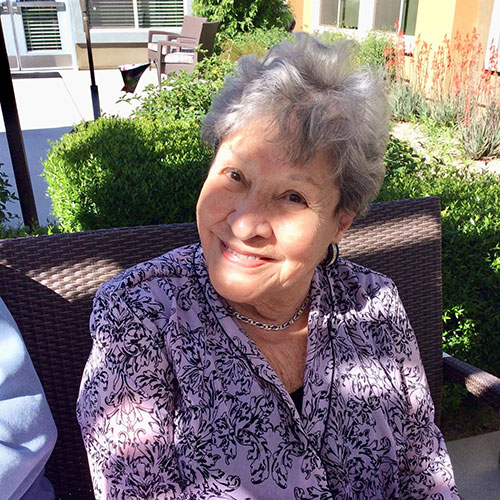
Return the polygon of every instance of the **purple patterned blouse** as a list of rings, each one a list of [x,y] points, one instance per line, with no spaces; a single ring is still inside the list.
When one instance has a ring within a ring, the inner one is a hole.
[[[103,285],[97,293],[90,325],[93,345],[80,388],[77,412],[91,468],[96,499],[196,499],[321,500],[458,499],[449,457],[441,434],[433,422],[433,408],[415,338],[393,283],[386,277],[341,259],[334,268],[317,267],[312,283],[303,406],[301,416],[284,387],[258,349],[225,308],[225,304],[210,283],[201,247],[192,244],[131,268]]]

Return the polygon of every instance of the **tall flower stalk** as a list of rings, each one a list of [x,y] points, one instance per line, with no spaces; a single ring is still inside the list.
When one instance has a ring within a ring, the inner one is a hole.
[[[392,98],[395,119],[409,119],[401,113],[401,109],[411,110],[410,115],[421,117],[424,108],[438,124],[457,126],[462,144],[466,153],[474,159],[500,154],[500,78],[498,74],[499,52],[492,42],[489,48],[487,59],[480,42],[478,33],[475,29],[470,33],[463,35],[457,31],[451,40],[445,35],[442,43],[436,48],[417,37],[411,55],[406,52],[403,32],[396,33],[390,41],[386,49],[386,67],[391,76],[392,88],[391,95],[396,95],[399,100]],[[407,86],[405,92],[401,91],[402,86]],[[406,104],[400,101],[406,99]]]

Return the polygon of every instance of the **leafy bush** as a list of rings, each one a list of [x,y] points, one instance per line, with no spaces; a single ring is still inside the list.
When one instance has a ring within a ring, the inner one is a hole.
[[[146,88],[144,97],[133,96],[122,98],[122,101],[140,100],[139,104],[132,116],[146,118],[150,120],[166,121],[179,120],[194,120],[200,122],[209,110],[212,98],[221,88],[225,78],[232,70],[233,66],[230,62],[224,60],[215,55],[210,58],[203,59],[196,67],[192,74],[187,74],[183,72],[173,74],[164,80],[161,87],[151,85]],[[198,130],[193,131],[198,135]]]
[[[272,28],[270,29],[257,29],[247,33],[241,33],[230,39],[225,40],[222,44],[221,58],[233,63],[237,61],[241,56],[249,54],[255,54],[259,57],[262,57],[268,49],[284,40],[285,38],[292,39],[293,35],[280,28]]]
[[[330,45],[334,43],[340,41],[351,40],[357,42],[357,38],[351,34],[343,30],[339,29],[331,29],[327,30],[317,31],[313,33],[313,36],[322,43],[326,45]]]
[[[205,176],[212,153],[208,147],[202,145],[198,134],[192,131],[199,129],[199,123],[194,119],[152,121],[141,117],[133,119],[103,118],[78,126],[74,132],[65,135],[53,145],[44,164],[49,193],[62,230],[71,231],[125,226],[194,221],[197,197]]]
[[[500,313],[498,307],[500,300],[500,222],[498,216],[498,207],[500,203],[500,182],[497,177],[483,173],[475,172],[465,167],[458,169],[450,166],[425,164],[407,143],[392,138],[386,156],[387,174],[378,201],[427,196],[437,196],[441,199],[442,213],[442,243],[444,326],[444,347],[449,353],[499,375],[500,331]]]
[[[13,217],[13,214],[7,211],[6,206],[9,201],[17,200],[17,197],[10,190],[11,186],[9,182],[6,174],[0,170],[0,222],[0,227]],[[3,163],[0,163],[0,169],[1,169]]]
[[[61,232],[59,227],[55,225],[50,224],[46,226],[42,226],[34,225],[30,227],[22,225],[11,227],[13,226],[5,226],[5,227],[0,224],[0,239],[10,238],[29,237],[45,235],[50,234],[60,233]]]
[[[268,29],[275,27],[285,29],[290,25],[293,19],[293,15],[287,3],[281,0],[193,0],[192,8],[194,15],[205,17],[212,21],[220,21],[218,39],[223,40],[231,39],[241,32],[249,32],[257,28]]]
[[[330,45],[338,41],[349,40],[355,42],[358,46],[358,50],[356,55],[355,64],[359,66],[370,66],[378,68],[385,68],[386,58],[386,49],[389,42],[390,44],[390,35],[386,33],[375,31],[371,31],[363,38],[359,38],[341,29],[333,29],[314,33],[315,38],[326,45]]]
[[[386,33],[371,31],[361,40],[359,44],[358,63],[361,65],[367,65],[379,68],[384,68],[385,64],[385,52],[387,45],[389,42],[389,35]]]

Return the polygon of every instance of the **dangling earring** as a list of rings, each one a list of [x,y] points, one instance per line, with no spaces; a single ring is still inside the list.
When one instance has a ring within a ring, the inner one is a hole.
[[[337,244],[336,243],[334,244],[329,244],[328,249],[328,251],[326,259],[322,262],[325,267],[329,267],[334,265],[337,261],[339,256],[339,248]]]

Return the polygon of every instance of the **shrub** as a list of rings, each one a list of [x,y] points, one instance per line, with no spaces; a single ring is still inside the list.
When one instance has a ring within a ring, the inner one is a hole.
[[[129,102],[138,100],[139,104],[131,116],[146,118],[150,120],[168,121],[175,120],[192,120],[200,122],[207,113],[212,102],[212,98],[221,88],[225,78],[232,70],[233,66],[230,62],[223,60],[216,54],[211,57],[204,59],[197,64],[193,72],[189,75],[184,71],[172,74],[162,82],[162,86],[150,85],[144,89],[146,94],[142,97],[134,96],[125,96],[119,100]]]
[[[336,42],[341,41],[349,40],[357,42],[357,38],[351,34],[341,29],[328,29],[330,30],[317,31],[313,33],[313,36],[322,43],[327,45],[331,45]]]
[[[6,206],[8,202],[17,200],[17,197],[10,190],[11,186],[5,173],[1,171],[1,167],[3,166],[3,163],[0,163],[0,228],[4,224],[10,219],[14,217],[12,213],[7,210]]]
[[[11,226],[5,227],[0,224],[0,239],[10,238],[29,237],[51,234],[59,233],[61,232],[59,227],[55,225],[49,224],[50,225],[44,226],[33,225],[32,227],[21,225],[13,227]]]
[[[198,134],[199,124],[195,119],[152,121],[141,117],[133,119],[103,118],[78,126],[74,132],[65,135],[53,144],[44,164],[49,193],[62,230],[71,231],[115,227],[191,221],[195,220],[195,204],[213,152],[207,147],[202,145]]]
[[[448,127],[456,127],[456,124],[459,123],[460,109],[460,105],[458,99],[448,97],[432,102],[430,109],[430,116],[437,126]]]
[[[497,215],[500,202],[500,182],[498,178],[485,173],[474,172],[469,169],[438,165],[427,165],[412,149],[408,144],[392,138],[386,156],[387,174],[378,201],[427,196],[437,196],[441,199],[442,213],[442,242],[444,326],[444,347],[449,353],[499,375],[500,329],[500,313],[497,306],[500,301],[500,220]]]
[[[146,118],[150,120],[167,121],[188,119],[200,122],[209,110],[212,98],[221,88],[225,78],[232,70],[233,66],[230,62],[224,60],[215,55],[210,58],[203,59],[196,67],[192,74],[187,74],[183,72],[173,74],[163,81],[163,85],[159,87],[151,85],[146,88],[144,97],[131,96],[122,98],[122,101],[140,100],[139,104],[132,116]]]
[[[371,31],[363,38],[359,38],[341,29],[333,29],[314,33],[315,38],[326,45],[330,45],[338,41],[350,40],[354,42],[358,45],[358,50],[356,55],[355,64],[359,66],[371,66],[377,68],[385,68],[386,58],[386,48],[391,39],[389,34],[376,31]]]
[[[255,54],[259,57],[262,57],[268,49],[286,39],[292,39],[293,35],[280,28],[272,28],[267,30],[263,29],[257,29],[247,33],[241,33],[231,39],[225,40],[222,44],[221,58],[232,63],[236,62],[242,55]]]
[[[363,66],[368,65],[374,67],[381,68],[385,68],[385,51],[386,47],[389,42],[389,35],[386,33],[371,31],[359,42],[359,52],[357,58],[358,64]]]
[[[275,27],[285,29],[289,27],[293,19],[292,13],[287,3],[281,0],[193,0],[192,8],[194,15],[205,17],[212,21],[220,21],[218,39],[222,41],[235,37],[238,33],[245,32],[249,32],[257,28],[268,29]]]

